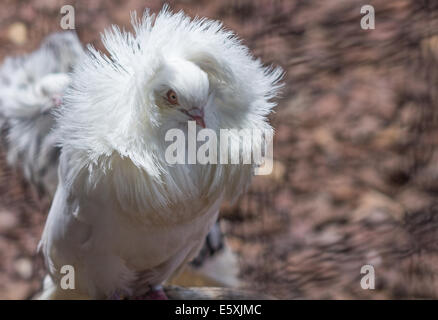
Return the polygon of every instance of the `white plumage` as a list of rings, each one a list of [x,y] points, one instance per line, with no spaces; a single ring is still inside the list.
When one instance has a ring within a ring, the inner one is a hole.
[[[195,107],[203,112],[206,127],[215,130],[229,128],[270,129],[266,117],[275,105],[272,101],[280,85],[281,69],[264,68],[259,60],[254,60],[248,51],[231,32],[224,30],[219,22],[202,19],[191,20],[181,12],[173,15],[165,7],[156,17],[146,11],[141,22],[133,15],[134,34],[120,30],[116,27],[104,33],[103,42],[110,55],[105,55],[90,47],[87,55],[75,68],[70,86],[63,97],[63,103],[57,115],[57,127],[54,133],[61,148],[58,185],[40,244],[51,276],[46,281],[43,298],[73,298],[85,295],[94,298],[108,298],[116,294],[142,295],[152,287],[160,285],[196,255],[217,216],[222,200],[234,198],[248,186],[254,169],[252,165],[169,165],[164,158],[166,145],[164,137],[168,129],[179,128],[187,133],[188,114]],[[63,265],[72,265],[75,270],[75,290],[62,290],[59,285],[61,277],[60,270]]]
[[[70,72],[83,54],[83,49],[75,33],[70,32],[54,33],[45,38],[40,48],[29,54],[16,57],[7,57],[0,67],[0,127],[4,133],[1,137],[6,137],[4,143],[7,149],[8,164],[22,169],[25,178],[38,190],[41,195],[45,194],[53,198],[57,185],[57,172],[60,149],[56,144],[56,138],[52,131],[55,122],[54,115],[51,109],[59,106],[64,92],[70,82]],[[221,251],[224,244],[218,221],[208,235],[202,253],[196,258],[196,265],[200,266],[213,255]]]

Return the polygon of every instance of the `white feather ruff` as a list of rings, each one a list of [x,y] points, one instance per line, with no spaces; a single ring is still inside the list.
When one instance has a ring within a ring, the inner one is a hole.
[[[85,168],[89,186],[95,186],[106,173],[112,171],[117,194],[124,206],[131,204],[137,208],[153,209],[162,212],[171,205],[184,204],[185,200],[194,199],[206,194],[216,197],[218,193],[210,189],[226,190],[228,195],[234,196],[244,190],[252,169],[234,165],[169,167],[164,158],[164,135],[157,128],[162,125],[156,116],[154,103],[149,84],[163,59],[175,56],[194,62],[209,73],[223,105],[218,112],[219,128],[249,128],[266,129],[271,128],[265,119],[275,104],[269,100],[277,93],[282,72],[280,68],[264,68],[259,60],[255,60],[232,32],[224,30],[220,22],[203,19],[192,20],[181,12],[174,14],[165,9],[156,17],[147,11],[140,22],[133,13],[132,18],[135,34],[119,30],[115,25],[104,33],[103,42],[110,55],[106,56],[90,47],[90,53],[75,70],[72,88],[66,93],[64,105],[58,117],[58,134],[63,151],[75,166],[71,169],[67,184],[71,183]],[[192,170],[201,170],[203,174],[195,182]],[[152,195],[145,199],[144,193]]]

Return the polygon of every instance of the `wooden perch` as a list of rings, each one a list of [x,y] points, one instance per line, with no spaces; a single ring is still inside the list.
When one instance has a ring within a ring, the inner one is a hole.
[[[170,300],[271,300],[275,299],[274,297],[254,292],[243,290],[229,288],[215,287],[191,287],[169,286],[165,286],[164,290]]]
[[[271,296],[250,291],[230,288],[216,287],[184,287],[172,285],[164,286],[164,290],[169,300],[273,300],[277,298]],[[55,300],[71,299],[76,300],[88,300],[90,297],[80,295],[74,296],[59,296],[48,298]],[[40,299],[40,292],[31,298],[33,300]]]

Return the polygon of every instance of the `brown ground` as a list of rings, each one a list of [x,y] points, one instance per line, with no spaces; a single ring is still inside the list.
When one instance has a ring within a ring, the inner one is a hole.
[[[222,19],[226,26],[237,31],[251,49],[266,62],[282,65],[287,72],[286,85],[280,105],[272,120],[277,132],[274,148],[276,162],[272,176],[256,178],[250,191],[234,206],[223,209],[229,243],[240,254],[241,276],[249,288],[283,298],[438,298],[438,207],[434,204],[438,190],[438,132],[437,128],[438,46],[438,7],[436,2],[423,0],[366,1],[376,9],[376,30],[361,30],[360,23],[362,1],[350,0],[264,1],[193,1],[185,0],[172,7],[185,9],[187,13]],[[49,201],[37,197],[16,172],[10,171],[1,158],[0,205],[0,298],[27,298],[40,287],[42,265],[34,255],[45,217]],[[0,3],[0,57],[35,50],[44,35],[59,29],[59,1],[8,1]],[[75,4],[77,33],[84,43],[90,42],[99,47],[99,34],[110,22],[128,26],[130,9],[143,10],[144,0],[100,1],[79,1]],[[363,290],[360,286],[360,267],[366,264],[374,265],[376,274],[376,290]],[[161,6],[161,1],[148,1],[148,6],[157,11]]]

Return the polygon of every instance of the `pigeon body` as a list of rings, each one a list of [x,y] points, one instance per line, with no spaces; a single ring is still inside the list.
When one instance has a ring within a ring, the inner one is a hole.
[[[89,46],[89,52],[74,69],[70,86],[65,93],[57,115],[55,135],[61,148],[59,164],[59,181],[40,244],[49,272],[42,298],[75,298],[82,296],[100,299],[118,296],[139,296],[161,284],[178,271],[199,252],[207,234],[217,219],[220,206],[227,199],[233,199],[248,187],[254,168],[254,164],[169,164],[166,159],[166,132],[177,127],[188,136],[188,121],[195,121],[198,130],[206,127],[218,133],[220,129],[271,129],[266,117],[275,105],[271,100],[280,88],[281,68],[264,68],[259,60],[253,59],[249,52],[231,32],[224,30],[219,22],[202,19],[191,20],[183,13],[172,14],[165,8],[156,17],[146,11],[141,22],[133,15],[134,34],[122,31],[115,27],[104,33],[103,41],[109,57]],[[75,290],[61,288],[62,275],[61,270],[64,265],[74,266]]]

